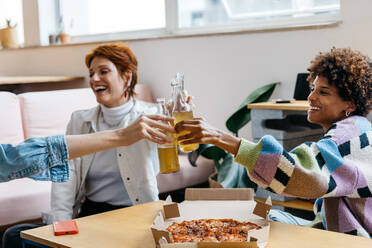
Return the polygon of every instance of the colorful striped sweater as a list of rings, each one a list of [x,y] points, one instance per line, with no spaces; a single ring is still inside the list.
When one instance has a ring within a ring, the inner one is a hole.
[[[250,178],[260,186],[277,193],[312,199],[319,198],[316,203],[323,202],[321,209],[314,207],[315,213],[320,212],[325,229],[345,233],[372,238],[372,131],[371,124],[365,117],[353,116],[336,123],[328,130],[323,138],[317,142],[310,142],[302,144],[288,152],[271,136],[264,136],[257,144],[242,139],[235,161],[246,167]]]

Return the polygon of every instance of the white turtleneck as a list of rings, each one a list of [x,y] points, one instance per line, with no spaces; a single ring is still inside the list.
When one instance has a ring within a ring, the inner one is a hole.
[[[112,149],[96,153],[93,161],[87,176],[86,184],[87,196],[91,201],[108,203],[112,205],[132,205],[132,204],[122,179],[117,160],[116,149]],[[131,110],[134,104],[132,97],[128,102],[117,107],[110,108],[100,105],[101,111],[98,118],[97,131],[115,129],[119,127],[123,119]]]

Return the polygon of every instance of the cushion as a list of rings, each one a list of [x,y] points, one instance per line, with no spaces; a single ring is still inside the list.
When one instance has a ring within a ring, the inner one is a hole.
[[[142,101],[149,102],[154,102],[154,99],[152,95],[151,90],[149,86],[144,84],[137,84],[135,88],[136,98]]]
[[[22,221],[40,218],[41,216],[41,212],[50,212],[50,196],[51,182],[41,181],[35,181],[31,179],[25,178],[15,180],[5,183],[0,183],[0,217],[0,226],[11,224]]]
[[[81,89],[59,90],[53,91],[35,92],[31,92],[20,94],[19,97],[21,105],[23,111],[24,133],[25,138],[45,136],[49,135],[64,134],[72,113],[77,110],[92,108],[97,105],[96,99],[94,94],[90,88],[83,88]],[[135,91],[138,99],[144,101],[153,102],[153,98],[149,86],[141,84],[137,84]]]
[[[183,154],[179,154],[180,169],[178,172],[166,174],[158,174],[157,178],[158,184],[159,193],[162,193],[172,191],[199,184],[203,183],[208,181],[208,177],[215,172],[215,166],[213,160],[207,159],[201,156],[198,158],[197,162],[198,166],[194,167],[190,164],[188,160],[187,155]]]
[[[0,139],[2,144],[17,144],[23,141],[24,139],[23,131],[22,126],[22,122],[21,111],[19,101],[16,95],[12,93],[8,92],[0,92],[0,104],[2,111],[2,115],[0,125]]]
[[[59,90],[54,91],[34,92],[23,93],[19,95],[22,109],[25,138],[45,136],[49,135],[64,134],[68,123],[70,119],[72,112],[78,110],[91,108],[97,105],[95,96],[90,88],[83,88],[81,89]]]

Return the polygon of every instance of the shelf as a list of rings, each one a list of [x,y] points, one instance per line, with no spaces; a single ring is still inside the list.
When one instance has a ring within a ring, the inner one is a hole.
[[[5,85],[22,84],[43,83],[52,83],[69,82],[77,80],[82,80],[85,78],[83,77],[60,76],[14,76],[4,77],[0,76],[0,85]]]

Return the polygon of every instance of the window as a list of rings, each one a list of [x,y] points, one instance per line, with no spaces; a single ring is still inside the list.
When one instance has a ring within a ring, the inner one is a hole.
[[[333,24],[340,21],[340,0],[77,0],[43,0],[31,1],[23,0],[26,3],[34,3],[35,7],[25,9],[27,16],[38,17],[38,22],[28,22],[26,27],[31,30],[38,30],[39,32],[26,32],[25,45],[49,44],[55,41],[57,36],[61,33],[66,33],[72,36],[72,42],[78,43],[83,42],[131,39],[180,35],[258,30],[315,25]],[[5,0],[0,0],[0,26],[8,17],[18,23],[20,37],[23,41],[22,0]],[[39,41],[34,41],[35,36],[39,37]]]
[[[15,25],[16,23],[19,44],[20,43],[21,45],[24,41],[23,26],[23,17],[22,4],[22,0],[0,0],[0,28],[2,28],[6,27],[6,20],[10,20],[11,21],[11,25]]]
[[[207,27],[215,27],[238,25],[244,25],[248,30],[252,27],[261,27],[265,26],[269,28],[273,28],[277,26],[294,26],[300,24],[315,24],[318,22],[335,21],[339,20],[339,13],[340,5],[339,0],[178,0],[179,27],[184,28]]]
[[[164,0],[78,0],[61,0],[59,1],[61,29],[73,36],[101,34],[154,29],[165,27],[165,4]]]

